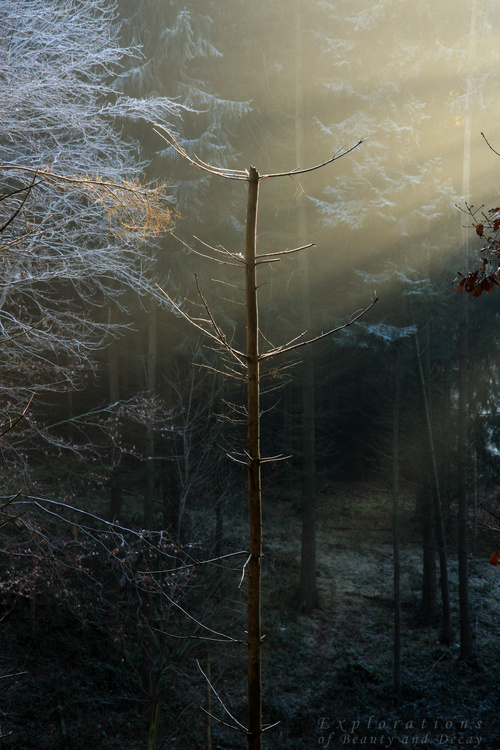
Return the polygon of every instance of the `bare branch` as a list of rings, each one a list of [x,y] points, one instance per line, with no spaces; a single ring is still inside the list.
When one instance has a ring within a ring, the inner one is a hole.
[[[492,152],[496,154],[494,155],[500,156],[500,153],[493,148],[487,139],[484,133],[482,131],[481,134],[486,143]]]
[[[496,519],[500,521],[500,516],[499,516],[492,511],[492,510],[488,508],[482,503],[480,503],[480,507],[482,507],[485,511],[491,515]]]
[[[238,728],[246,734],[249,734],[247,729],[233,716],[220,697],[218,693],[215,689],[209,678],[205,673],[202,668],[198,660],[197,661],[197,665],[200,671],[204,677],[207,683],[222,707],[225,712],[237,726]],[[217,720],[217,717],[211,716]]]
[[[16,677],[28,674],[30,673],[27,671],[21,671],[23,672],[14,673],[0,676],[0,680],[2,680]],[[4,736],[6,735],[1,735]]]
[[[200,288],[197,275],[195,276],[198,293],[209,318],[212,326],[216,333],[216,336],[219,341],[226,350],[235,357],[240,364],[243,365],[246,355],[236,349],[230,344],[227,341],[224,333],[215,320]]]
[[[278,251],[273,253],[258,254],[256,260],[256,264],[264,262],[268,262],[271,260],[278,260],[281,258],[278,256],[284,256],[292,254],[311,247],[315,247],[315,243],[310,243],[293,249],[286,249],[282,251]]]
[[[235,731],[241,731],[245,733],[245,735],[249,735],[249,732],[245,729],[240,729],[236,726],[234,726],[214,715],[202,706],[199,708],[212,719],[220,724],[225,727],[231,729]]]
[[[231,170],[215,167],[204,162],[199,157],[191,158],[180,144],[172,133],[162,126],[159,125],[152,129],[171,147],[183,158],[192,165],[205,172],[228,179],[235,180],[248,180],[248,171]]]
[[[30,406],[33,399],[33,394],[30,398],[28,403],[25,408],[19,416],[14,420],[10,420],[8,424],[0,425],[0,429],[4,430],[0,433],[0,438],[2,437],[16,426],[23,418],[26,414]]]
[[[14,171],[33,175],[33,181],[29,188],[30,189],[36,184],[41,184],[41,179],[38,183],[34,183],[36,177],[44,178],[48,181],[85,186],[93,186],[110,190],[129,192],[140,196],[146,200],[148,199],[149,190],[145,188],[141,188],[135,185],[124,182],[115,182],[88,176],[68,175],[51,171],[40,167],[36,168],[15,164],[0,163],[0,171],[10,172]]]
[[[271,351],[263,353],[259,357],[260,360],[267,359],[311,344],[321,340],[342,330],[348,327],[354,323],[367,313],[375,304],[378,300],[378,298],[374,298],[370,305],[358,313],[351,316],[347,322],[337,327],[306,341],[301,342],[288,346],[279,347]]]
[[[249,562],[250,562],[251,556],[248,556],[248,557],[243,567],[240,582],[238,586],[238,588],[240,588],[243,582],[245,574],[245,572]]]
[[[242,643],[242,641],[233,638],[217,631],[204,624],[186,611],[180,604],[170,597],[166,593],[162,587],[159,587],[159,592],[170,604],[176,608],[190,620],[203,630],[219,638],[222,642],[229,643]],[[157,631],[169,636],[169,633],[161,630]]]
[[[173,238],[177,240],[187,249],[194,254],[217,263],[228,265],[235,265],[240,266],[240,262],[236,263],[231,263],[225,259],[219,259],[207,254],[201,252],[193,248],[189,245],[185,241],[174,234],[172,234]],[[218,248],[208,245],[200,240],[196,237],[193,238],[199,242],[215,252],[231,255],[231,253],[223,248]],[[236,260],[240,261],[239,255],[234,255]]]
[[[213,175],[233,180],[249,180],[249,170],[233,170],[215,167],[202,161],[199,157],[191,158],[180,144],[172,133],[162,126],[158,126],[153,129],[161,138],[183,158],[192,165],[200,169]],[[319,164],[305,168],[297,168],[290,171],[278,173],[273,173],[265,175],[259,175],[259,180],[277,177],[284,177],[288,176],[292,177],[314,171],[336,161],[342,157],[350,153],[366,140],[361,138],[356,144],[347,149],[341,149],[330,158]]]
[[[12,214],[5,222],[0,228],[0,233],[2,233],[9,225],[12,221],[16,218],[23,208],[35,184],[40,184],[35,182],[36,178],[36,172],[33,177],[32,181],[30,185],[24,188],[10,192],[9,194],[1,196],[0,200],[3,200],[7,198],[11,198],[12,196],[25,191],[23,198],[16,210]]]
[[[264,175],[260,175],[260,180],[278,177],[285,177],[289,176],[292,177],[303,174],[323,168],[323,167],[336,161],[355,150],[366,139],[360,139],[356,144],[345,150],[341,149],[337,152],[331,158],[311,167],[303,168],[299,168],[286,172],[276,173]]]
[[[233,253],[221,246],[217,247],[212,246],[195,236],[193,238],[209,249],[217,253],[221,253],[227,255],[237,262],[234,264],[228,264],[231,265],[244,265],[245,261],[243,255],[240,253]],[[213,257],[211,256],[204,256],[207,257]],[[214,257],[213,260],[217,260]]]
[[[216,322],[204,297],[198,283],[197,278],[195,275],[198,292],[203,306],[210,319],[197,318],[187,313],[157,284],[156,285],[168,301],[174,310],[193,326],[209,338],[216,342],[234,357],[240,365],[244,365],[245,354],[241,352],[228,343],[224,334]],[[208,326],[214,329],[215,333],[202,325],[199,323],[204,323]]]
[[[267,457],[261,458],[261,464],[269,463],[273,463],[283,461],[290,460],[292,457],[292,455],[284,455],[278,454],[278,455]]]
[[[47,317],[41,318],[41,320],[27,328],[25,328],[16,334],[9,336],[9,338],[5,339],[0,342],[0,345],[3,345],[9,342],[14,340],[19,337],[24,336],[31,332],[31,331],[35,330],[43,324]]]
[[[262,730],[263,734],[264,732],[277,726],[281,723],[281,720],[277,721],[272,724],[263,726]]]
[[[153,574],[163,573],[170,574],[188,570],[192,568],[208,565],[233,557],[243,555],[248,555],[247,550],[241,550],[241,551],[230,553],[213,558],[198,561],[180,566],[175,568],[167,569],[163,569],[160,571],[152,570],[148,571]],[[236,570],[236,567],[231,569]]]

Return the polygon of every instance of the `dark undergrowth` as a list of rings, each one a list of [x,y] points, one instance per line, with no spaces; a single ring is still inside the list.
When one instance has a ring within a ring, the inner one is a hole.
[[[480,531],[478,547],[470,562],[470,595],[476,654],[467,662],[460,661],[458,640],[448,648],[439,643],[439,628],[415,629],[410,625],[419,604],[421,570],[419,546],[414,527],[411,495],[403,501],[402,552],[402,703],[394,707],[391,515],[390,496],[377,486],[344,484],[330,487],[320,498],[318,533],[318,582],[323,606],[308,618],[295,614],[294,601],[299,562],[300,518],[293,502],[275,499],[266,504],[263,596],[264,722],[277,725],[265,732],[264,747],[268,750],[356,747],[429,748],[476,747],[488,750],[500,749],[499,633],[500,621],[500,575],[488,562],[497,541],[486,530]],[[159,678],[160,696],[157,750],[199,750],[206,747],[207,702],[205,674],[210,667],[212,691],[210,712],[225,723],[235,723],[222,708],[222,702],[236,720],[245,721],[245,645],[189,638],[203,632],[180,612],[161,614],[157,606],[139,610],[136,598],[117,605],[120,626],[109,602],[96,596],[86,581],[86,601],[56,596],[50,586],[29,598],[11,589],[4,593],[0,634],[0,748],[33,750],[97,748],[131,750],[146,748],[152,684]],[[228,568],[202,569],[189,581],[180,601],[184,610],[217,632],[230,632],[234,639],[245,640],[245,584],[241,582],[244,559]],[[245,511],[236,505],[227,511],[224,551],[235,551],[245,546]],[[236,750],[247,746],[245,735],[211,719],[212,750]],[[457,564],[451,540],[449,559],[454,624],[458,630]],[[143,632],[146,615],[170,634],[148,640]],[[10,562],[4,553],[1,561],[5,582]],[[92,605],[92,615],[81,616],[86,604]],[[210,554],[208,539],[197,542]]]

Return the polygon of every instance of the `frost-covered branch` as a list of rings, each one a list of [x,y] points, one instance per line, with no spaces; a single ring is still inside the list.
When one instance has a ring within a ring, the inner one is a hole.
[[[155,250],[161,237],[173,227],[176,217],[169,188],[148,183],[138,144],[130,137],[129,123],[159,123],[173,128],[187,108],[165,97],[136,98],[123,95],[117,82],[125,69],[142,56],[138,48],[120,46],[115,4],[106,0],[6,0],[0,4],[1,155],[0,166],[0,338],[2,357],[0,384],[0,416],[5,423],[17,419],[32,395],[34,413],[49,392],[70,392],[84,386],[96,369],[94,354],[122,331],[119,324],[110,324],[108,310],[113,307],[128,309],[133,299],[152,295],[162,304],[166,301],[154,284]],[[3,461],[15,460],[23,473],[23,456],[9,453],[8,443],[3,443]],[[35,426],[35,416],[30,413],[16,429],[20,440],[28,417]],[[40,424],[38,436],[48,441],[51,434]],[[55,450],[61,447],[56,438],[50,437]]]

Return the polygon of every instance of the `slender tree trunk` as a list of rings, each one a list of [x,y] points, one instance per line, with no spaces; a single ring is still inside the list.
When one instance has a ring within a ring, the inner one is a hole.
[[[301,561],[298,600],[299,611],[309,615],[320,603],[316,579],[316,458],[315,429],[315,381],[313,356],[311,352],[305,352],[302,373],[302,430],[303,452],[302,515]],[[302,0],[296,0],[295,22],[296,44],[295,54],[296,64],[296,92],[295,141],[296,161],[298,165],[302,164],[304,137],[303,106],[302,39]],[[311,330],[311,292],[307,254],[302,253],[300,258],[302,283],[300,312],[302,330]],[[307,219],[304,199],[301,195],[298,199],[297,211],[298,237],[300,244],[307,244]]]
[[[116,403],[120,397],[120,379],[119,370],[120,366],[117,341],[113,338],[110,343],[107,350],[108,356],[109,393],[109,400],[111,404]],[[112,313],[110,310],[110,318],[111,322],[114,322],[114,318],[112,318]]]
[[[190,459],[192,443],[192,436],[190,427],[192,403],[193,399],[195,386],[194,365],[192,364],[190,368],[188,387],[187,392],[187,401],[183,397],[184,417],[184,428],[182,431],[182,457],[178,464],[180,492],[176,500],[176,518],[175,535],[180,544],[182,541],[182,525],[184,513],[189,492],[189,485],[191,474],[191,463]]]
[[[353,424],[352,433],[353,442],[350,474],[353,480],[362,482],[365,481],[365,444],[362,433],[362,427],[364,420],[363,408],[365,384],[364,381],[364,376],[366,372],[366,362],[360,351],[356,351],[355,357],[354,395],[355,401],[356,417]]]
[[[458,422],[458,494],[458,548],[459,582],[460,632],[460,658],[467,659],[472,655],[473,649],[469,607],[468,574],[468,512],[466,487],[467,471],[467,433],[468,379],[467,373],[468,357],[468,294],[462,294],[460,300],[461,306],[459,327]],[[462,191],[463,195],[468,198],[470,183],[471,101],[470,101],[475,83],[471,77],[476,53],[476,34],[477,0],[473,0],[471,10],[471,19],[469,41],[469,72],[466,89],[467,107],[465,122]],[[468,230],[464,230],[464,273],[468,267]]]
[[[153,662],[149,667],[151,671],[148,684],[151,690],[151,702],[149,720],[147,744],[147,750],[156,750],[159,725],[161,702],[161,681],[165,660],[168,650],[167,636],[162,633],[160,637],[161,643],[159,657],[159,662],[155,670]],[[150,643],[151,649],[153,646],[153,640],[151,637]]]
[[[261,476],[260,436],[260,391],[257,290],[256,271],[256,235],[259,175],[255,167],[250,167],[246,227],[245,262],[246,278],[247,340],[246,350],[248,399],[247,404],[247,436],[249,520],[248,605],[247,611],[248,633],[248,734],[249,750],[262,750],[262,696],[261,673],[261,583],[262,537]]]
[[[426,382],[422,365],[418,335],[416,333],[415,340],[418,366],[422,389],[432,471],[433,481],[433,499],[435,526],[440,566],[440,579],[443,611],[442,616],[442,632],[441,637],[442,641],[449,644],[453,641],[453,633],[449,592],[449,583],[443,519],[441,508],[441,503],[436,455],[435,451]]]
[[[120,478],[118,465],[119,461],[119,456],[116,448],[112,447],[110,481],[110,521],[120,520],[122,515],[122,496]],[[107,349],[108,357],[109,393],[109,401],[111,405],[119,402],[120,394],[119,361],[117,341],[112,339]],[[110,310],[110,320],[113,321],[113,307]]]
[[[288,383],[284,385],[282,402],[283,404],[283,424],[282,426],[284,455],[293,456],[293,422],[292,418],[293,410],[293,392],[292,383]],[[286,472],[283,481],[288,498],[292,500],[295,486],[294,475],[287,463]]]
[[[451,357],[447,356],[444,367],[443,386],[444,390],[443,399],[443,412],[441,436],[441,466],[440,470],[441,482],[441,492],[443,511],[443,518],[446,537],[449,538],[450,532],[450,511],[451,489],[451,467],[450,463],[451,447]]]
[[[142,653],[141,678],[142,706],[142,715],[144,719],[148,721],[148,738],[149,736],[149,724],[151,720],[151,713],[153,704],[154,684],[154,668],[153,651],[154,645],[150,625],[152,617],[151,612],[150,594],[144,593],[141,610],[142,620],[140,624],[140,646]]]
[[[475,447],[473,450],[473,539],[472,550],[474,555],[476,553],[477,545],[477,527],[478,495],[478,484],[477,461],[477,451]]]
[[[144,526],[147,530],[153,528],[154,520],[154,502],[155,484],[154,480],[155,430],[148,427],[146,431],[145,487],[144,494]],[[156,384],[157,346],[157,307],[155,301],[151,298],[149,307],[148,324],[148,347],[146,363],[146,387],[148,395],[154,395]]]
[[[459,345],[459,389],[458,412],[458,545],[459,580],[460,631],[460,652],[461,658],[466,659],[472,655],[473,648],[472,641],[472,633],[470,623],[468,581],[468,508],[466,488],[467,464],[467,456],[466,452],[467,440],[467,351],[468,324],[467,294],[463,294],[461,300],[462,307],[460,324]]]
[[[71,384],[70,384],[65,394],[65,419],[67,419],[67,430],[68,440],[71,441],[74,439],[74,427],[73,425],[74,409],[73,392]],[[67,366],[71,368],[71,361],[66,356],[65,358],[67,361]]]
[[[394,703],[395,707],[399,707],[401,700],[401,601],[400,578],[400,543],[399,510],[400,479],[399,454],[400,404],[400,355],[398,346],[395,356],[395,387],[393,413],[393,544],[394,572],[393,586],[394,598],[394,650],[393,669]]]
[[[224,516],[223,499],[219,497],[216,499],[215,506],[215,549],[214,551],[216,558],[222,554],[222,543],[224,535]]]
[[[434,515],[432,505],[432,491],[428,483],[423,482],[419,488],[416,504],[417,515],[422,525],[422,546],[423,562],[421,598],[419,610],[414,621],[416,625],[421,626],[435,625],[438,619],[437,594],[436,551],[434,524]]]
[[[110,571],[108,585],[110,602],[108,636],[108,646],[111,653],[116,653],[122,649],[120,618],[120,586],[118,573],[112,569]],[[119,465],[120,461],[119,452],[112,441],[111,448],[110,491],[110,502],[109,517],[112,522],[122,520],[122,497]],[[109,403],[114,404],[119,401],[120,395],[119,360],[117,342],[113,337],[107,349],[108,359],[108,373]],[[110,322],[116,323],[116,311],[114,306],[110,305],[108,313]]]
[[[207,649],[206,666],[205,673],[207,677],[205,691],[205,707],[206,713],[205,722],[206,720],[205,729],[205,746],[206,750],[212,750],[211,721],[211,688],[210,684],[211,674],[211,669],[210,650]]]

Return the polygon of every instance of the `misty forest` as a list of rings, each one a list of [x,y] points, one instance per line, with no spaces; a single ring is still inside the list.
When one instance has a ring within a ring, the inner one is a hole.
[[[500,748],[500,260],[500,54],[500,0],[373,0],[1,0],[0,5],[0,477],[0,748],[89,750],[306,750],[310,748]]]

